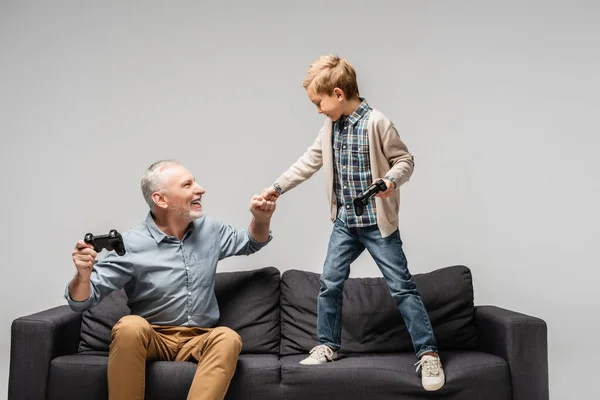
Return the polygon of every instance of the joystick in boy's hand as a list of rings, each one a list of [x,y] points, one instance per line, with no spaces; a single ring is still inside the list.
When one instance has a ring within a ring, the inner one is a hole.
[[[353,201],[356,215],[360,216],[364,213],[364,208],[368,203],[369,199],[381,191],[387,190],[387,185],[381,178],[366,189],[365,191],[358,195]]]

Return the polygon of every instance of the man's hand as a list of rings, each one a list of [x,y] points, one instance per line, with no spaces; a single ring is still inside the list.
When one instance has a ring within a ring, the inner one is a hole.
[[[91,287],[90,282],[91,274],[97,254],[92,245],[91,245],[82,240],[78,241],[74,250],[72,253],[72,258],[77,270],[77,273],[69,286],[69,293],[72,300],[77,301],[84,301],[89,298],[91,291]]]
[[[78,278],[83,281],[89,281],[94,264],[97,253],[91,244],[86,243],[82,240],[78,241],[74,250],[72,253],[72,258],[74,263],[77,270]]]
[[[387,190],[383,191],[380,192],[375,195],[375,197],[385,198],[389,197],[394,193],[395,189],[394,184],[390,181],[389,180],[384,178],[385,179],[381,179],[386,183],[387,187]],[[375,181],[372,182],[375,183]]]
[[[267,200],[259,195],[254,195],[249,208],[254,217],[250,225],[250,235],[257,241],[261,243],[266,242],[269,237],[270,221],[276,206],[274,201]]]
[[[263,198],[268,201],[275,201],[279,198],[280,194],[275,188],[272,184],[271,186],[264,189],[261,194],[262,198]]]
[[[275,201],[266,200],[263,196],[259,195],[254,195],[249,208],[255,219],[259,221],[266,221],[270,220],[276,207]]]

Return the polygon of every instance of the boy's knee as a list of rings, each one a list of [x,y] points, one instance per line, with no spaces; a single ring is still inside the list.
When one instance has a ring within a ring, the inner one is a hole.
[[[122,340],[133,341],[144,339],[151,328],[150,324],[142,317],[133,315],[128,315],[121,318],[114,326],[112,330],[111,339],[122,341]]]
[[[325,291],[333,293],[339,293],[343,292],[344,284],[345,286],[345,280],[338,280],[340,279],[335,280],[328,278],[330,277],[322,275],[320,281],[320,292],[325,292]]]

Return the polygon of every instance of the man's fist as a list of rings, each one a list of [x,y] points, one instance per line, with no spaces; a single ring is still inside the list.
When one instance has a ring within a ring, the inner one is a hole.
[[[256,219],[263,220],[270,219],[276,207],[276,205],[274,201],[267,200],[260,195],[254,195],[251,201],[250,210]]]
[[[78,241],[74,250],[72,254],[73,261],[78,272],[79,277],[84,280],[89,280],[91,275],[97,253],[91,244],[86,243],[82,240]]]

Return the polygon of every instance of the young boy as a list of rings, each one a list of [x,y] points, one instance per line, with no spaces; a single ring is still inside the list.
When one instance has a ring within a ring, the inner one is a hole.
[[[434,334],[426,309],[409,272],[398,229],[399,186],[408,181],[413,171],[413,157],[401,140],[393,124],[383,115],[369,106],[364,98],[360,97],[354,68],[345,60],[331,55],[321,57],[311,64],[303,84],[309,98],[316,106],[319,113],[326,116],[325,122],[312,146],[261,195],[266,199],[274,200],[308,179],[323,166],[324,168],[331,210],[331,219],[334,224],[320,281],[320,291],[317,301],[317,333],[319,343],[300,364],[315,365],[335,360],[341,343],[341,319],[344,282],[349,278],[350,265],[366,247],[380,269],[408,329],[418,358],[417,371],[421,368],[422,384],[427,391],[439,390],[444,384],[446,378],[438,355]],[[388,189],[378,193],[365,207],[362,216],[356,215],[353,205],[353,199],[375,181],[382,178]]]

